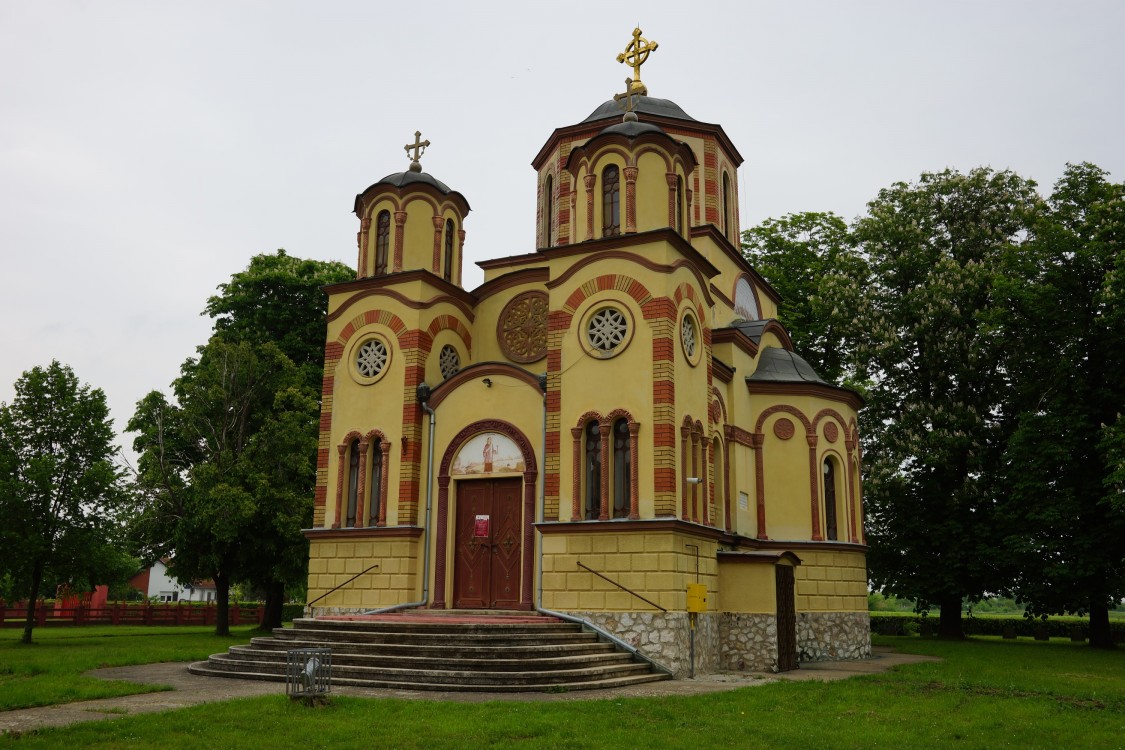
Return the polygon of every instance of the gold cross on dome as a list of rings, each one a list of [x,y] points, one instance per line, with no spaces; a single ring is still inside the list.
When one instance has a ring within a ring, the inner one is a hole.
[[[641,66],[647,61],[649,54],[658,48],[658,42],[643,39],[641,29],[638,27],[633,30],[633,38],[622,53],[617,56],[617,61],[630,65],[633,69],[633,79],[630,85],[632,90],[643,95],[647,93],[647,89],[641,80]]]
[[[639,93],[633,90],[632,86],[633,80],[630,78],[625,78],[626,88],[624,93],[615,94],[614,99],[621,106],[624,99],[624,107],[626,112],[633,112],[633,97]]]
[[[430,144],[429,140],[422,141],[420,131],[416,131],[415,136],[415,142],[412,144],[408,144],[404,147],[408,157],[411,157],[411,169],[415,171],[420,171],[420,157],[424,154],[425,150]],[[410,153],[413,149],[414,153],[412,157]],[[414,168],[417,164],[417,169]]]

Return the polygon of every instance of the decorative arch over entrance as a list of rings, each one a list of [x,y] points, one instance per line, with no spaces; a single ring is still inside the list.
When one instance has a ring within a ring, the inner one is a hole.
[[[486,432],[496,432],[508,438],[516,445],[523,457],[522,550],[520,593],[518,609],[533,609],[532,590],[534,557],[533,553],[534,533],[533,529],[535,490],[538,473],[536,459],[531,443],[519,429],[506,421],[493,419],[473,422],[458,432],[445,448],[438,472],[438,500],[435,541],[435,576],[432,609],[447,609],[446,594],[449,556],[448,551],[450,516],[450,498],[451,468],[454,460],[463,445],[474,436]]]

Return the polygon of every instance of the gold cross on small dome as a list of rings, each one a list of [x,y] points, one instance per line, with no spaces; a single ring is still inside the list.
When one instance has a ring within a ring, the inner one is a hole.
[[[632,39],[623,52],[616,57],[617,61],[630,65],[633,69],[633,77],[630,86],[633,92],[642,95],[647,95],[647,87],[641,82],[641,66],[647,61],[649,54],[658,48],[658,43],[643,38],[640,27],[634,29]]]
[[[404,147],[409,158],[411,158],[410,171],[421,171],[420,158],[430,144],[429,140],[422,141],[420,131],[415,131],[415,142],[412,144],[408,144]],[[411,150],[414,150],[413,156],[411,157]]]

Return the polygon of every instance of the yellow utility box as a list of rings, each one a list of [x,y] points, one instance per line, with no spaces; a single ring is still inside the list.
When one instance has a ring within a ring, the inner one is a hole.
[[[707,610],[706,601],[706,584],[694,583],[687,586],[687,612],[694,613],[704,612]]]

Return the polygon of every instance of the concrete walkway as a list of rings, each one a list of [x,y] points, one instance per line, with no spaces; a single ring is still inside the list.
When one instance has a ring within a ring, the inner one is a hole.
[[[173,710],[199,704],[249,696],[285,694],[285,683],[199,676],[188,673],[186,662],[108,668],[91,671],[88,675],[105,679],[171,686],[172,690],[41,707],[0,712],[0,733],[21,733],[44,727],[63,726],[80,722],[120,718],[124,716]],[[479,693],[439,692],[333,687],[334,695],[461,702],[513,701],[528,702],[594,700],[624,697],[648,697],[696,695],[766,684],[781,680],[838,680],[858,675],[882,672],[896,665],[937,660],[932,657],[897,653],[886,647],[874,647],[872,659],[860,661],[806,663],[798,670],[781,674],[759,673],[733,673],[702,675],[694,679],[662,681],[609,690],[594,690],[559,693]]]

